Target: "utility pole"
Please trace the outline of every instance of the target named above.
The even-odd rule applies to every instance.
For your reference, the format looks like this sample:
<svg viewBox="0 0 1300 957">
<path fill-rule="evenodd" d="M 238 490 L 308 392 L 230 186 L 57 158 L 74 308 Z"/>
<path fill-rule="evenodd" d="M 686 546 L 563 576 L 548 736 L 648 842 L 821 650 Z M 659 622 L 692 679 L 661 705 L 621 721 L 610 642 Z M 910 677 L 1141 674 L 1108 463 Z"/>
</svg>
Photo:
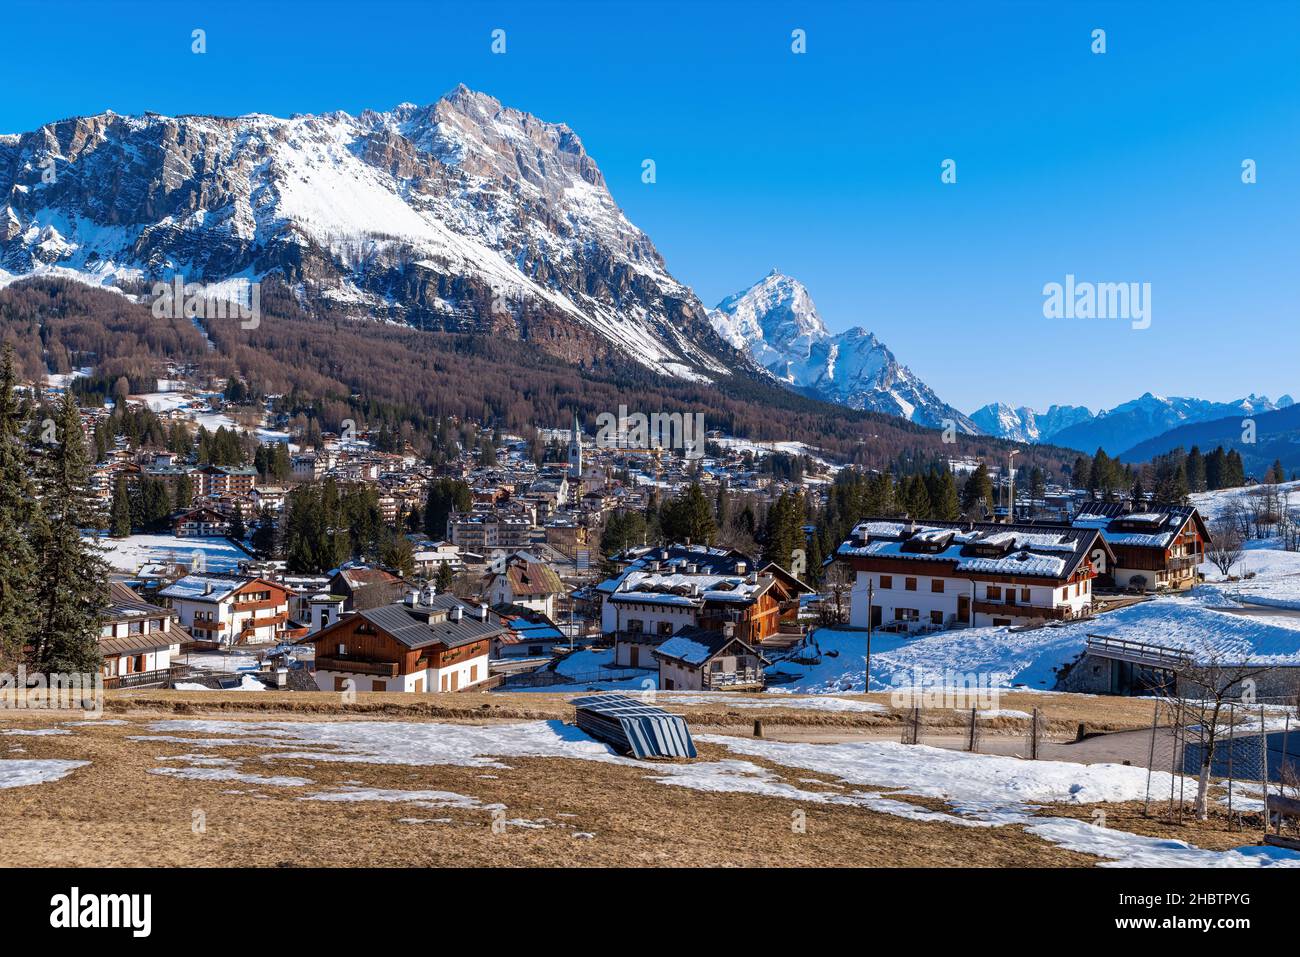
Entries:
<svg viewBox="0 0 1300 957">
<path fill-rule="evenodd" d="M 1021 451 L 1017 449 L 1009 452 L 1009 470 L 1008 474 L 1009 488 L 1008 524 L 1015 524 L 1014 503 L 1014 457 Z"/>
<path fill-rule="evenodd" d="M 872 625 L 874 614 L 874 590 L 873 581 L 868 579 L 868 614 L 867 637 L 865 664 L 864 694 L 869 693 L 869 685 L 871 665 L 871 651 Z"/>
</svg>

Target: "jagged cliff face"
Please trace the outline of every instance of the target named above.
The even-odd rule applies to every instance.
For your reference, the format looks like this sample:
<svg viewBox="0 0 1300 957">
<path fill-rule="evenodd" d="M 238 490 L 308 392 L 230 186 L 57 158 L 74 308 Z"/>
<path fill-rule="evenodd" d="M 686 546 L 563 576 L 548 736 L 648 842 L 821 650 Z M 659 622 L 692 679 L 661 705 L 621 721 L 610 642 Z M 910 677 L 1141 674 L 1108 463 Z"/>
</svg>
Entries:
<svg viewBox="0 0 1300 957">
<path fill-rule="evenodd" d="M 723 300 L 709 315 L 718 333 L 734 347 L 747 351 L 754 360 L 787 385 L 809 395 L 852 408 L 891 414 L 931 427 L 942 427 L 951 420 L 959 431 L 975 434 L 979 431 L 967 417 L 942 401 L 926 383 L 897 361 L 891 351 L 872 333 L 858 326 L 833 336 L 824 324 L 805 285 L 775 270 L 747 289 Z"/>
<path fill-rule="evenodd" d="M 749 364 L 717 336 L 695 294 L 671 277 L 653 243 L 623 215 L 606 188 L 602 174 L 572 129 L 508 108 L 486 95 L 460 87 L 430 106 L 402 105 L 391 111 L 277 117 L 121 116 L 110 113 L 55 122 L 27 134 L 0 136 L 0 283 L 29 274 L 58 273 L 119 287 L 174 276 L 208 284 L 280 279 L 309 310 L 367 316 L 425 327 L 517 337 L 575 363 L 622 355 L 666 375 L 715 380 Z"/>
</svg>

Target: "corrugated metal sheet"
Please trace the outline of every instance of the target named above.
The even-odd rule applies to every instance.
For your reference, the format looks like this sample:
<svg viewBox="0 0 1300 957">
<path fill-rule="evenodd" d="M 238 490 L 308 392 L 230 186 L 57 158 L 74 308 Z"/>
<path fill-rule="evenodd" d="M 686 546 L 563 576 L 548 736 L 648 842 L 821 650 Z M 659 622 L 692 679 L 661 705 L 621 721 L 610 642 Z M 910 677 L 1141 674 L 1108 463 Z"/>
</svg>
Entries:
<svg viewBox="0 0 1300 957">
<path fill-rule="evenodd" d="M 685 721 L 682 717 L 620 694 L 601 694 L 576 698 L 571 703 L 576 707 L 578 727 L 594 737 L 638 758 L 657 757 L 696 757 L 697 753 Z"/>
</svg>

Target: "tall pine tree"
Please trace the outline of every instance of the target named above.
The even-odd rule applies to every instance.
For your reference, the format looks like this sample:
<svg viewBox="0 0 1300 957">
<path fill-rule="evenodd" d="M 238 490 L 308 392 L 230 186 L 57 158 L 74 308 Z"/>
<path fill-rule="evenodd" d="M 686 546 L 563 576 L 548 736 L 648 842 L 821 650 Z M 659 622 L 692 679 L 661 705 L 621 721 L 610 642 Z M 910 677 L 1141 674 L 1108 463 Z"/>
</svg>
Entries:
<svg viewBox="0 0 1300 957">
<path fill-rule="evenodd" d="M 78 407 L 69 388 L 64 394 L 55 417 L 54 441 L 43 448 L 37 470 L 39 490 L 46 517 L 37 537 L 39 619 L 33 647 L 34 665 L 45 673 L 97 673 L 100 667 L 99 630 L 108 603 L 108 567 L 97 540 L 102 516 L 90 484 L 88 463 Z M 83 529 L 92 532 L 96 538 L 83 537 Z"/>
<path fill-rule="evenodd" d="M 33 639 L 38 619 L 36 556 L 29 537 L 41 527 L 40 511 L 29 477 L 29 462 L 22 433 L 21 410 L 15 391 L 17 384 L 12 346 L 6 343 L 0 367 L 0 665 L 8 667 L 19 660 L 27 642 Z"/>
</svg>

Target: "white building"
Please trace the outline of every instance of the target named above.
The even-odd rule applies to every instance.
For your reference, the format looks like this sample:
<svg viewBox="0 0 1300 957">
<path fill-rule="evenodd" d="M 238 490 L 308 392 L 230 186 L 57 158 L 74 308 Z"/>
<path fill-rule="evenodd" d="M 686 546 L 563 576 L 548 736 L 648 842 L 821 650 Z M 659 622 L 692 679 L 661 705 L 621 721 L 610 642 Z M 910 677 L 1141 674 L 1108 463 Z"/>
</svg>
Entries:
<svg viewBox="0 0 1300 957">
<path fill-rule="evenodd" d="M 851 594 L 850 625 L 904 631 L 929 630 L 963 626 L 1011 625 L 1037 620 L 1065 620 L 1083 615 L 1092 603 L 1092 582 L 1101 567 L 1114 560 L 1113 553 L 1095 530 L 1058 527 L 882 519 L 864 521 L 854 529 L 853 538 L 839 547 L 837 558 L 850 566 L 856 575 Z"/>
<path fill-rule="evenodd" d="M 289 612 L 289 588 L 261 578 L 211 574 L 192 574 L 178 580 L 160 591 L 157 595 L 177 611 L 181 623 L 196 640 L 226 647 L 238 644 L 273 643 L 301 636 L 292 624 Z"/>
</svg>

